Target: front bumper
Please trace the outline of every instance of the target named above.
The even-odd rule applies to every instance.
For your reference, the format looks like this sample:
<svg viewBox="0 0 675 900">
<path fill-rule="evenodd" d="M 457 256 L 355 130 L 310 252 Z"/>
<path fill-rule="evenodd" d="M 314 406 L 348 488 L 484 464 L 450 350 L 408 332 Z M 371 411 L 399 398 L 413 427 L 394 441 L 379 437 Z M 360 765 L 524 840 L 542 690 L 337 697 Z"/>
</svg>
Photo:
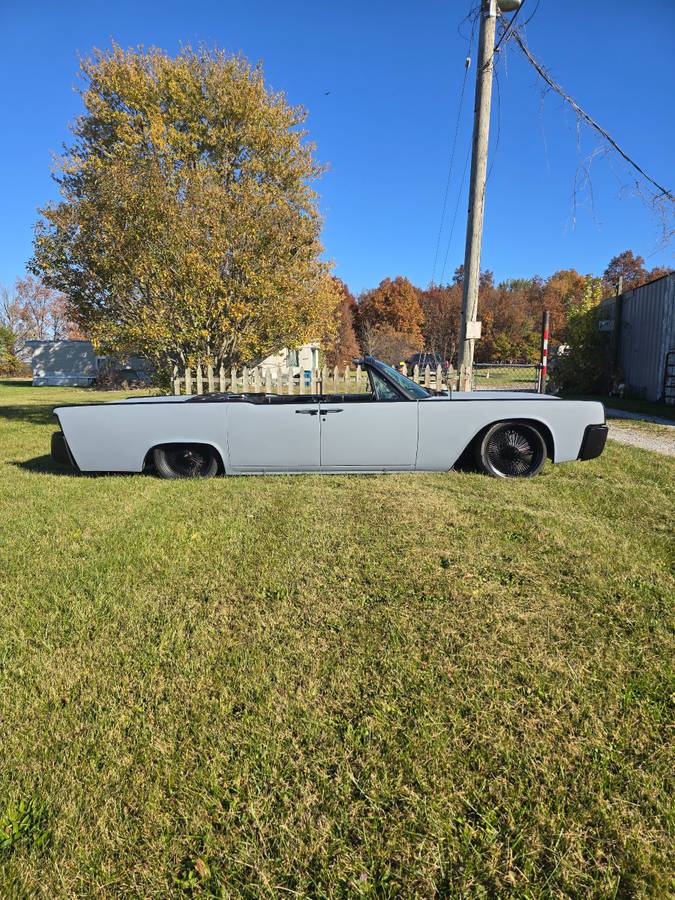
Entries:
<svg viewBox="0 0 675 900">
<path fill-rule="evenodd" d="M 62 431 L 59 431 L 52 434 L 51 441 L 51 456 L 54 461 L 62 465 L 69 466 L 77 469 L 77 466 L 73 458 Z"/>
<path fill-rule="evenodd" d="M 596 458 L 600 456 L 604 449 L 608 432 L 608 426 L 604 425 L 588 425 L 585 430 L 578 458 L 580 460 L 587 460 Z"/>
</svg>

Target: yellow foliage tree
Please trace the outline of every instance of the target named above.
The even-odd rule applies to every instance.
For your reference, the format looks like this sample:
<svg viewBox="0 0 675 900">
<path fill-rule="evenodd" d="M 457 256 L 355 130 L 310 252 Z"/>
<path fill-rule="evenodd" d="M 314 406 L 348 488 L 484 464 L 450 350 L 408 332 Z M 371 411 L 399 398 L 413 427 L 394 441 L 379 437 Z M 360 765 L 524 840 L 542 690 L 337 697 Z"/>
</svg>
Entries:
<svg viewBox="0 0 675 900">
<path fill-rule="evenodd" d="M 62 200 L 43 209 L 36 230 L 32 271 L 67 295 L 77 321 L 103 351 L 142 353 L 164 368 L 207 360 L 216 366 L 254 362 L 283 346 L 292 346 L 329 331 L 340 296 L 320 255 L 318 197 L 312 186 L 322 172 L 302 129 L 306 113 L 266 87 L 260 66 L 252 67 L 243 57 L 187 47 L 174 59 L 158 49 L 126 51 L 115 45 L 111 51 L 98 51 L 82 63 L 84 113 L 72 128 L 76 140 L 61 159 L 56 176 Z"/>
</svg>

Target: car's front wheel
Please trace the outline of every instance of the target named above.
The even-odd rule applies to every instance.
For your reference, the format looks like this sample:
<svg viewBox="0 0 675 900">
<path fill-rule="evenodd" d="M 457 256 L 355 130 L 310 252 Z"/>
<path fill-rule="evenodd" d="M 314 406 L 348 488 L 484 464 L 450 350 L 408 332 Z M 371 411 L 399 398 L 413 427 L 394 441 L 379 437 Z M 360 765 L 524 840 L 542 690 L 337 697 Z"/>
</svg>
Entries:
<svg viewBox="0 0 675 900">
<path fill-rule="evenodd" d="M 547 450 L 545 441 L 542 435 L 535 427 L 520 423 L 503 422 L 491 426 L 477 443 L 475 449 L 477 462 L 483 471 L 495 477 L 531 477 L 539 473 L 547 459 Z"/>
<path fill-rule="evenodd" d="M 206 445 L 184 444 L 172 444 L 155 448 L 152 453 L 152 458 L 156 471 L 161 477 L 169 479 L 190 478 L 203 478 L 215 476 L 218 471 L 218 457 L 214 450 Z"/>
</svg>

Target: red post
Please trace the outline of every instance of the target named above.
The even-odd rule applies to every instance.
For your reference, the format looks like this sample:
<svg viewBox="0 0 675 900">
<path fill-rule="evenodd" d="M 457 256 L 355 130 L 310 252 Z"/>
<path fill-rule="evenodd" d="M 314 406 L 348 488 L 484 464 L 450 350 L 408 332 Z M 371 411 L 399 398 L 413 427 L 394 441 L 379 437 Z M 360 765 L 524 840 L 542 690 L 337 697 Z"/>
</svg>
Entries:
<svg viewBox="0 0 675 900">
<path fill-rule="evenodd" d="M 538 382 L 538 393 L 546 393 L 547 376 L 548 354 L 549 327 L 550 323 L 550 312 L 546 310 L 543 312 L 542 323 L 541 356 L 539 377 Z"/>
</svg>

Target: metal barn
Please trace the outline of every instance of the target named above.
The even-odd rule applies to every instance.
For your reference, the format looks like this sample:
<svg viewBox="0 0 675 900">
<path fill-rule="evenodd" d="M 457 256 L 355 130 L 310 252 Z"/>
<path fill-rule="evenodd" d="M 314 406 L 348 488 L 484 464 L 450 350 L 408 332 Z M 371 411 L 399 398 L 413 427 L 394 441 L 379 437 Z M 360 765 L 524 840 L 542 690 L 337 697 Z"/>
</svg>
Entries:
<svg viewBox="0 0 675 900">
<path fill-rule="evenodd" d="M 86 340 L 28 340 L 24 342 L 31 352 L 31 364 L 34 386 L 56 385 L 61 386 L 86 386 L 92 384 L 96 379 L 98 372 L 97 358 L 91 342 Z"/>
<path fill-rule="evenodd" d="M 613 333 L 617 367 L 622 371 L 625 385 L 634 394 L 648 400 L 675 402 L 675 272 L 602 302 L 601 319 Z"/>
</svg>

